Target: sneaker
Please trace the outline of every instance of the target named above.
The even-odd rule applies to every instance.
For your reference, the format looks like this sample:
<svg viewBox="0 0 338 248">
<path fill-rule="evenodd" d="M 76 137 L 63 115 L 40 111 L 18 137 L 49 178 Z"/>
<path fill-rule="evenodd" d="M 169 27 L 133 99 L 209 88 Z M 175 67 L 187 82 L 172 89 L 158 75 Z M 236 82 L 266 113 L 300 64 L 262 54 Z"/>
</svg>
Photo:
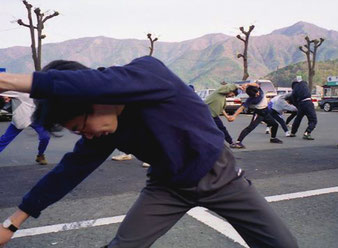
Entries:
<svg viewBox="0 0 338 248">
<path fill-rule="evenodd" d="M 314 140 L 314 138 L 310 136 L 312 135 L 309 133 L 304 133 L 303 138 L 303 139 L 308 140 Z"/>
<path fill-rule="evenodd" d="M 265 133 L 266 134 L 270 134 L 271 132 L 270 127 L 267 127 Z"/>
<path fill-rule="evenodd" d="M 43 153 L 42 155 L 38 155 L 36 156 L 36 160 L 35 161 L 41 165 L 47 165 L 48 163 Z"/>
<path fill-rule="evenodd" d="M 150 164 L 143 162 L 142 165 L 143 168 L 149 168 L 150 166 Z"/>
<path fill-rule="evenodd" d="M 240 142 L 236 143 L 230 145 L 231 148 L 240 149 L 245 149 L 246 147 Z"/>
<path fill-rule="evenodd" d="M 296 137 L 296 134 L 290 133 L 290 135 L 286 137 Z"/>
<path fill-rule="evenodd" d="M 290 131 L 286 131 L 285 134 L 286 137 L 290 137 L 291 133 L 290 135 Z"/>
<path fill-rule="evenodd" d="M 282 144 L 283 142 L 283 141 L 277 138 L 271 138 L 270 141 L 270 143 L 275 143 Z"/>
<path fill-rule="evenodd" d="M 236 144 L 237 143 L 232 143 L 230 144 L 229 145 L 230 148 L 235 148 Z"/>
<path fill-rule="evenodd" d="M 119 161 L 131 160 L 132 159 L 132 155 L 130 154 L 122 154 L 120 155 L 114 156 L 113 155 L 112 160 Z"/>
</svg>

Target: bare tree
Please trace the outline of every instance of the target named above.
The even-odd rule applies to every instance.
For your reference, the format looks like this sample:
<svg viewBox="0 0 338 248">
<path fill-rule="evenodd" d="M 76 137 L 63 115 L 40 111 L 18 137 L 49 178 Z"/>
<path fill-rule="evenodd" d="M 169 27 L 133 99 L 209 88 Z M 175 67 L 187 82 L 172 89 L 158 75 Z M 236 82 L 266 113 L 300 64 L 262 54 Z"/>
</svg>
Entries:
<svg viewBox="0 0 338 248">
<path fill-rule="evenodd" d="M 242 38 L 241 35 L 237 35 L 236 37 L 240 40 L 244 42 L 244 50 L 242 54 L 238 54 L 237 57 L 238 58 L 243 58 L 243 65 L 244 69 L 243 76 L 242 80 L 246 80 L 249 76 L 248 69 L 248 59 L 247 55 L 249 39 L 250 34 L 255 27 L 256 26 L 252 25 L 248 28 L 250 29 L 247 31 L 244 30 L 244 27 L 241 27 L 239 28 L 242 33 L 244 34 L 245 38 Z"/>
<path fill-rule="evenodd" d="M 150 41 L 150 48 L 149 46 L 150 51 L 149 56 L 152 56 L 154 49 L 154 44 L 158 39 L 157 37 L 154 39 L 153 40 L 151 36 L 153 35 L 150 33 L 149 34 L 148 32 L 147 37 Z"/>
<path fill-rule="evenodd" d="M 317 50 L 320 45 L 324 42 L 324 39 L 323 38 L 311 40 L 310 39 L 307 35 L 305 38 L 306 42 L 307 43 L 303 46 L 299 46 L 299 49 L 306 55 L 308 66 L 308 73 L 309 89 L 312 90 L 313 84 L 313 78 L 315 74 L 315 67 Z M 313 43 L 313 50 L 312 50 L 311 46 Z M 311 53 L 312 55 L 312 60 L 311 57 Z"/>
<path fill-rule="evenodd" d="M 42 40 L 47 36 L 42 34 L 42 30 L 44 29 L 44 23 L 48 20 L 54 17 L 59 15 L 60 14 L 56 11 L 52 14 L 46 16 L 44 15 L 46 14 L 41 12 L 40 8 L 36 8 L 35 7 L 34 12 L 36 16 L 36 26 L 34 26 L 32 14 L 32 8 L 33 6 L 26 1 L 24 0 L 22 1 L 26 8 L 28 13 L 28 18 L 29 24 L 24 23 L 21 19 L 17 20 L 17 24 L 27 27 L 30 31 L 31 41 L 32 59 L 33 57 L 34 66 L 36 71 L 40 71 L 41 69 L 41 62 L 42 44 Z M 35 29 L 37 32 L 37 38 L 36 40 L 35 33 Z"/>
</svg>

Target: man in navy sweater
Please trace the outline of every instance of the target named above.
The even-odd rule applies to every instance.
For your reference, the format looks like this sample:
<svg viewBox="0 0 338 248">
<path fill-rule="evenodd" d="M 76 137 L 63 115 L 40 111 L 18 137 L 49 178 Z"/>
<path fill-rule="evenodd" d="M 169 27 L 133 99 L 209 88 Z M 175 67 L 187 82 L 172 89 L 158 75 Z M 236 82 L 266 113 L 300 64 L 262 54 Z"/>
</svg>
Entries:
<svg viewBox="0 0 338 248">
<path fill-rule="evenodd" d="M 82 136 L 76 144 L 73 152 L 67 153 L 56 167 L 41 179 L 24 197 L 17 211 L 0 226 L 0 245 L 9 241 L 14 231 L 30 216 L 37 218 L 44 209 L 62 198 L 104 162 L 115 149 L 132 154 L 141 160 L 151 164 L 146 185 L 121 224 L 114 239 L 105 247 L 149 247 L 164 234 L 190 209 L 196 206 L 203 206 L 226 218 L 236 229 L 250 247 L 298 247 L 295 239 L 266 201 L 243 175 L 242 171 L 236 168 L 234 156 L 224 143 L 223 135 L 214 122 L 207 107 L 198 96 L 160 61 L 152 57 L 141 57 L 122 67 L 110 67 L 103 71 L 89 70 L 74 62 L 57 61 L 48 65 L 43 72 L 36 72 L 32 75 L 0 75 L 0 91 L 15 90 L 30 93 L 32 98 L 40 99 L 41 103 L 36 112 L 36 117 L 49 131 L 60 125 Z"/>
<path fill-rule="evenodd" d="M 303 135 L 303 139 L 310 140 L 315 140 L 311 135 L 311 131 L 312 132 L 316 126 L 317 122 L 317 118 L 314 106 L 311 99 L 311 94 L 310 90 L 306 81 L 294 81 L 292 84 L 292 92 L 291 97 L 294 103 L 298 110 L 297 115 L 293 123 L 291 131 L 291 135 L 288 137 L 295 137 L 303 117 L 306 116 L 308 120 L 308 125 Z"/>
</svg>

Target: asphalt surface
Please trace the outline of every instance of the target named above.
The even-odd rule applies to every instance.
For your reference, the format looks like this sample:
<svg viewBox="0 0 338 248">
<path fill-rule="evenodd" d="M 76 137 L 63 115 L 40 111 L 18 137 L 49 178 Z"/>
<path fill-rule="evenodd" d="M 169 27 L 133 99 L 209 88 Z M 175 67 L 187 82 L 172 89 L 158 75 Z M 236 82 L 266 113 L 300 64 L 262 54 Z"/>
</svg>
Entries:
<svg viewBox="0 0 338 248">
<path fill-rule="evenodd" d="M 248 149 L 234 151 L 238 166 L 245 170 L 246 175 L 264 196 L 272 196 L 334 187 L 338 187 L 338 111 L 326 113 L 317 111 L 319 121 L 318 126 L 313 133 L 314 141 L 307 141 L 300 138 L 307 122 L 305 118 L 296 138 L 286 138 L 280 129 L 278 135 L 284 142 L 283 144 L 269 144 L 269 135 L 265 135 L 265 126 L 261 125 L 243 141 Z M 134 159 L 129 161 L 115 162 L 108 160 L 74 190 L 62 200 L 46 209 L 38 219 L 30 219 L 23 225 L 22 229 L 67 223 L 124 215 L 135 200 L 146 179 L 146 170 L 141 167 L 142 162 Z M 34 130 L 27 128 L 0 154 L 0 220 L 3 220 L 14 211 L 25 193 L 62 158 L 63 154 L 71 150 L 78 137 L 65 131 L 62 138 L 52 138 L 46 154 L 50 165 L 41 166 L 34 163 L 38 141 Z M 338 247 L 338 191 L 335 192 L 272 202 L 271 205 L 287 224 L 302 248 L 331 248 Z M 22 237 L 13 239 L 6 247 L 21 248 L 70 247 L 101 247 L 112 239 L 120 223 L 112 224 Z M 152 246 L 156 248 L 173 247 L 185 248 L 218 247 L 238 248 L 243 247 L 224 234 L 187 214 L 165 235 Z M 251 116 L 242 115 L 234 122 L 225 124 L 235 139 L 242 129 L 249 123 Z M 0 133 L 5 132 L 8 122 L 0 122 Z"/>
</svg>

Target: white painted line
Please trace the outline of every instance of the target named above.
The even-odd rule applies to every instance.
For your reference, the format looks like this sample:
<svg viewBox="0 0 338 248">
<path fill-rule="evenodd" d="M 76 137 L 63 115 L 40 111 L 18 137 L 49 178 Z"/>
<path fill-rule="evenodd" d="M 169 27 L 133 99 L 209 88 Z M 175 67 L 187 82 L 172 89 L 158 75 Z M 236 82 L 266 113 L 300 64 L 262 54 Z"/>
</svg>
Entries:
<svg viewBox="0 0 338 248">
<path fill-rule="evenodd" d="M 125 216 L 126 215 L 122 215 L 120 216 L 110 217 L 93 220 L 89 220 L 77 222 L 60 224 L 33 228 L 27 229 L 18 230 L 13 236 L 13 238 L 17 238 L 21 237 L 32 236 L 50 233 L 55 233 L 57 232 L 73 230 L 85 228 L 105 225 L 114 224 L 122 222 Z"/>
<path fill-rule="evenodd" d="M 93 220 L 89 220 L 77 222 L 60 224 L 19 230 L 14 234 L 13 238 L 17 238 L 59 232 L 79 229 L 98 226 L 120 223 L 124 219 L 125 215 L 110 217 Z M 207 212 L 206 208 L 196 207 L 187 212 L 189 215 L 219 232 L 235 242 L 236 242 L 244 247 L 248 247 L 245 242 L 230 224 L 224 220 Z M 338 193 L 338 187 L 331 187 L 322 189 L 299 192 L 265 197 L 268 202 L 275 202 L 287 200 L 296 199 L 327 194 L 334 193 Z"/>
<path fill-rule="evenodd" d="M 273 196 L 264 197 L 269 202 L 274 202 L 288 200 L 302 198 L 315 196 L 325 194 L 334 193 L 338 193 L 338 187 L 330 187 L 332 188 L 327 188 L 314 190 L 299 192 L 295 193 L 285 194 Z"/>
<path fill-rule="evenodd" d="M 246 243 L 233 227 L 227 222 L 226 221 L 207 212 L 207 209 L 200 207 L 196 207 L 187 212 L 189 215 L 208 226 L 219 232 L 230 239 L 244 247 L 249 247 Z"/>
</svg>

